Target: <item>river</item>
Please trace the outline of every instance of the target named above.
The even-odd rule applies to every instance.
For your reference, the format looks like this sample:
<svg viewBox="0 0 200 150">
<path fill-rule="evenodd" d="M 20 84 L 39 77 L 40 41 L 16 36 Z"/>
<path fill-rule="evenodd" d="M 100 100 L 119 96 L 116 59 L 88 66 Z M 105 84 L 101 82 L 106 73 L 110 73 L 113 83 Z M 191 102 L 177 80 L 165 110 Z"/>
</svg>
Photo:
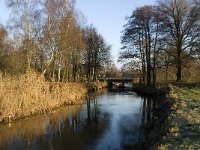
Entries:
<svg viewBox="0 0 200 150">
<path fill-rule="evenodd" d="M 51 114 L 26 119 L 17 121 L 16 122 L 4 125 L 0 125 L 0 150 L 75 150 L 112 150 L 135 149 L 139 149 L 145 136 L 141 126 L 152 119 L 154 115 L 151 110 L 154 106 L 153 100 L 139 96 L 132 92 L 113 92 L 101 91 L 101 93 L 96 93 L 90 94 L 84 104 L 76 106 L 70 106 L 64 107 Z"/>
</svg>

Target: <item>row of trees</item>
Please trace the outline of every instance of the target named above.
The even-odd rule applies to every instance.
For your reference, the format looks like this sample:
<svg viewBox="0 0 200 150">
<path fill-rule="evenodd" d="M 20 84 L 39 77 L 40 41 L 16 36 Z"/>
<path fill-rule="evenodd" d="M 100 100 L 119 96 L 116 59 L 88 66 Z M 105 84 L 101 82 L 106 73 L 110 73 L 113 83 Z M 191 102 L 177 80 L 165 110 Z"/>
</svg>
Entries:
<svg viewBox="0 0 200 150">
<path fill-rule="evenodd" d="M 167 81 L 169 72 L 175 70 L 176 72 L 176 80 L 181 81 L 183 77 L 183 68 L 187 62 L 191 62 L 196 65 L 197 65 L 199 61 L 200 43 L 200 5 L 199 1 L 195 0 L 159 0 L 158 5 L 152 6 L 145 6 L 138 8 L 134 10 L 131 16 L 127 18 L 128 22 L 124 27 L 122 38 L 122 44 L 124 45 L 121 50 L 119 58 L 119 61 L 125 62 L 132 66 L 136 68 L 140 68 L 142 77 L 142 81 L 148 85 L 156 85 L 157 76 L 158 72 L 166 72 L 165 78 Z"/>
<path fill-rule="evenodd" d="M 14 0 L 7 0 L 7 6 L 11 9 L 11 13 L 8 25 L 9 33 L 2 25 L 0 28 L 0 71 L 6 74 L 11 74 L 13 75 L 25 73 L 28 69 L 32 68 L 36 71 L 44 74 L 47 79 L 54 81 L 74 81 L 86 79 L 93 81 L 97 79 L 98 74 L 104 65 L 111 61 L 110 56 L 110 51 L 111 47 L 98 32 L 96 28 L 92 26 L 86 26 L 84 23 L 84 16 L 75 10 L 75 0 L 22 0 L 18 1 Z"/>
</svg>

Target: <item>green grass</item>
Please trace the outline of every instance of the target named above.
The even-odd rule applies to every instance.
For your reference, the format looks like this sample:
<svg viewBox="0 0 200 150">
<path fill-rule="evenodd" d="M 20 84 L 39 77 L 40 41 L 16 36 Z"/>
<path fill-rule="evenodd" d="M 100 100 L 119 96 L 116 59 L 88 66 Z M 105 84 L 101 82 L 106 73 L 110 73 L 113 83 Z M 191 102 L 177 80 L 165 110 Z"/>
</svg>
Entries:
<svg viewBox="0 0 200 150">
<path fill-rule="evenodd" d="M 167 121 L 169 126 L 169 130 L 166 136 L 164 136 L 162 140 L 162 145 L 157 149 L 163 150 L 167 149 L 171 150 L 176 149 L 185 150 L 189 149 L 194 150 L 200 149 L 200 88 L 190 88 L 184 87 L 180 88 L 176 87 L 173 87 L 173 91 L 171 93 L 171 97 L 174 102 L 172 109 L 173 110 Z"/>
</svg>

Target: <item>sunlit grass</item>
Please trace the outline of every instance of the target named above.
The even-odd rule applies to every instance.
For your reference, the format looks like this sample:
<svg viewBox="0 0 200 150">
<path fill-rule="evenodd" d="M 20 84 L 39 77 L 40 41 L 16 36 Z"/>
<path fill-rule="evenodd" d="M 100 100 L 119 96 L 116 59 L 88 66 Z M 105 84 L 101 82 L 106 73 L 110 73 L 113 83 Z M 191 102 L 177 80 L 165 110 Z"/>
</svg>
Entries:
<svg viewBox="0 0 200 150">
<path fill-rule="evenodd" d="M 10 122 L 16 119 L 27 117 L 33 115 L 42 114 L 46 112 L 51 112 L 55 109 L 63 105 L 75 104 L 80 103 L 85 98 L 83 98 L 87 92 L 87 90 L 84 85 L 77 83 L 64 83 L 46 82 L 42 76 L 38 76 L 35 72 L 31 71 L 26 74 L 18 78 L 10 77 L 1 78 L 0 81 L 0 122 Z"/>
<path fill-rule="evenodd" d="M 173 91 L 171 93 L 171 97 L 174 101 L 173 112 L 168 118 L 169 130 L 166 136 L 165 137 L 164 136 L 162 141 L 163 145 L 160 146 L 159 149 L 164 149 L 162 148 L 169 149 L 200 149 L 200 88 L 192 88 L 182 87 L 184 88 L 173 87 Z"/>
<path fill-rule="evenodd" d="M 96 82 L 91 82 L 87 83 L 87 88 L 89 91 L 93 90 L 97 91 L 102 89 L 106 87 L 107 86 L 107 82 L 106 82 L 94 81 Z"/>
</svg>

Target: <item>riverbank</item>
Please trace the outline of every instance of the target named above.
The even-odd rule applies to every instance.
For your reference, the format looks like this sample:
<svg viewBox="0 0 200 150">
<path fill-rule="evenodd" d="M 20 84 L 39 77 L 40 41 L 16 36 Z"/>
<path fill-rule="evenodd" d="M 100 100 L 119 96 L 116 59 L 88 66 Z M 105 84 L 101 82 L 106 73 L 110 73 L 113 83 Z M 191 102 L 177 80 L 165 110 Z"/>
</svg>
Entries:
<svg viewBox="0 0 200 150">
<path fill-rule="evenodd" d="M 173 102 L 172 112 L 169 116 L 165 123 L 168 127 L 168 131 L 166 135 L 161 139 L 160 145 L 158 149 L 162 150 L 179 149 L 200 149 L 200 135 L 199 137 L 200 129 L 200 88 L 198 87 L 190 87 L 188 88 L 187 86 L 178 88 L 174 86 L 173 89 L 170 94 L 171 99 Z"/>
<path fill-rule="evenodd" d="M 144 144 L 145 147 L 149 149 L 167 150 L 182 149 L 193 149 L 195 150 L 200 149 L 200 139 L 199 135 L 200 131 L 200 87 L 196 84 L 179 84 L 175 83 L 177 84 L 172 84 L 167 87 L 170 89 L 169 95 L 159 104 L 157 108 L 154 109 L 155 114 L 160 114 L 155 121 L 150 124 L 147 124 L 144 129 L 148 131 L 148 136 Z M 159 91 L 154 90 L 150 87 L 140 87 L 138 93 L 142 93 L 146 95 L 153 95 L 157 97 L 157 92 Z"/>
<path fill-rule="evenodd" d="M 171 108 L 173 104 L 169 97 L 161 96 L 150 96 L 149 98 L 153 99 L 153 104 L 147 106 L 146 110 L 150 117 L 152 114 L 152 120 L 151 120 L 143 125 L 142 124 L 142 128 L 144 135 L 144 141 L 142 142 L 141 149 L 145 149 L 152 150 L 158 149 L 158 145 L 159 141 L 161 141 L 163 134 L 164 136 L 168 128 L 166 121 L 169 116 L 171 112 Z"/>
<path fill-rule="evenodd" d="M 39 76 L 34 72 L 31 71 L 20 77 L 1 77 L 0 80 L 0 123 L 8 123 L 20 119 L 36 115 L 53 112 L 56 109 L 64 105 L 73 105 L 82 103 L 88 91 L 84 84 L 76 83 L 68 83 L 50 82 L 46 82 L 43 76 Z"/>
<path fill-rule="evenodd" d="M 148 96 L 160 96 L 164 97 L 168 96 L 170 91 L 170 87 L 166 86 L 163 86 L 159 88 L 152 86 L 146 86 L 142 84 L 135 84 L 133 87 L 133 91 L 139 94 L 145 95 Z"/>
<path fill-rule="evenodd" d="M 107 82 L 103 82 L 98 81 L 94 82 L 90 82 L 86 83 L 86 84 L 88 91 L 96 91 L 101 90 L 107 87 Z"/>
<path fill-rule="evenodd" d="M 53 114 L 46 114 L 19 120 L 10 124 L 0 125 L 0 150 L 9 149 L 24 149 L 28 147 L 30 149 L 73 149 L 84 149 L 88 147 L 92 149 L 134 149 L 142 137 L 142 133 L 140 129 L 143 116 L 142 117 L 143 110 L 147 111 L 143 105 L 144 98 L 133 93 L 129 92 L 110 92 L 105 89 L 89 93 L 84 103 L 80 105 L 68 106 L 64 106 L 58 109 Z M 152 103 L 152 99 L 145 100 L 146 102 L 150 100 Z"/>
</svg>

